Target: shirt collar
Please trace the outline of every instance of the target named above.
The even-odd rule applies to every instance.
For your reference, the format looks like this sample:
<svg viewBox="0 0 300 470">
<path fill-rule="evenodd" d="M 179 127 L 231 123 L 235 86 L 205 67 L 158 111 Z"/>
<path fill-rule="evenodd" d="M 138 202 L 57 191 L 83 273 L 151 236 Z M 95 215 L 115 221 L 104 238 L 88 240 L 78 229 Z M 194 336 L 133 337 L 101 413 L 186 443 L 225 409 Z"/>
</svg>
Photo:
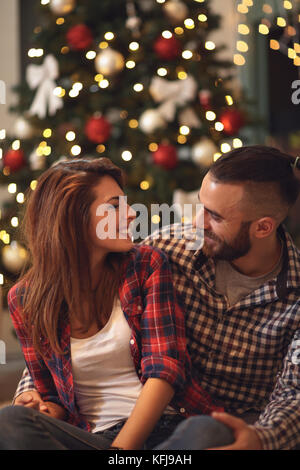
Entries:
<svg viewBox="0 0 300 470">
<path fill-rule="evenodd" d="M 290 235 L 283 225 L 280 225 L 277 232 L 283 241 L 283 263 L 281 271 L 277 277 L 276 288 L 277 294 L 279 298 L 285 297 L 288 289 L 300 289 L 300 250 L 295 245 Z M 193 253 L 193 266 L 194 268 L 206 283 L 213 287 L 215 283 L 215 264 L 212 258 L 207 258 L 203 253 L 201 248 Z"/>
</svg>

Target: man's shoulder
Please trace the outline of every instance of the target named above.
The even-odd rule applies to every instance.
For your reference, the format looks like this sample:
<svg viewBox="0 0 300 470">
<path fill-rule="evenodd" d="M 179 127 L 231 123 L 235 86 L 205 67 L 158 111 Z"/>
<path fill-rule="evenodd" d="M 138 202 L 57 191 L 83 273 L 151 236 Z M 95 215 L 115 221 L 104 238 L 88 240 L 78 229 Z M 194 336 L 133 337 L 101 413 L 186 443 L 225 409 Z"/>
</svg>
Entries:
<svg viewBox="0 0 300 470">
<path fill-rule="evenodd" d="M 142 241 L 141 244 L 157 248 L 166 254 L 171 262 L 184 266 L 193 261 L 200 251 L 202 246 L 203 240 L 202 234 L 195 235 L 195 230 L 191 224 L 172 224 L 155 231 Z"/>
</svg>

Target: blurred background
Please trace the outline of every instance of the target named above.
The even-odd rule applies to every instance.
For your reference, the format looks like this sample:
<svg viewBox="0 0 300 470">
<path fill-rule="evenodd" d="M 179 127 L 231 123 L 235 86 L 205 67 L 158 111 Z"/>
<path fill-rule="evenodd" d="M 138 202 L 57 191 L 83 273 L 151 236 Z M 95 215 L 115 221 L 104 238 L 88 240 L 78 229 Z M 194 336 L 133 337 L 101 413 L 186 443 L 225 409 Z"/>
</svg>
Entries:
<svg viewBox="0 0 300 470">
<path fill-rule="evenodd" d="M 300 148 L 300 36 L 300 1 L 267 0 L 0 0 L 0 290 L 0 338 L 1 342 L 0 369 L 0 403 L 11 399 L 24 365 L 7 310 L 6 298 L 8 290 L 17 280 L 21 270 L 29 259 L 19 231 L 27 191 L 34 191 L 37 177 L 50 166 L 61 159 L 81 158 L 85 156 L 109 157 L 126 172 L 128 202 L 144 203 L 148 208 L 153 203 L 196 203 L 198 190 L 203 177 L 214 160 L 236 147 L 255 144 L 271 145 L 297 156 Z M 299 200 L 286 224 L 300 246 Z M 159 212 L 151 215 L 151 222 L 159 227 L 161 223 Z"/>
</svg>

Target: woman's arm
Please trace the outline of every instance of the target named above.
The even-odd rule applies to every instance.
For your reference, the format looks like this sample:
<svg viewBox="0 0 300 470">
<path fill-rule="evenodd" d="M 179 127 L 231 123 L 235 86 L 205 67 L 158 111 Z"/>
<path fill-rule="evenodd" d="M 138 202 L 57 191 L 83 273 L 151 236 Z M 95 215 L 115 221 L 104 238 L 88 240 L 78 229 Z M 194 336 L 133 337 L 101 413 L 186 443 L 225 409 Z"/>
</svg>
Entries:
<svg viewBox="0 0 300 470">
<path fill-rule="evenodd" d="M 127 450 L 140 449 L 150 434 L 168 404 L 174 395 L 174 389 L 167 381 L 157 378 L 149 378 L 144 385 L 134 408 L 130 416 L 120 432 L 112 443 L 112 446 L 121 448 Z"/>
</svg>

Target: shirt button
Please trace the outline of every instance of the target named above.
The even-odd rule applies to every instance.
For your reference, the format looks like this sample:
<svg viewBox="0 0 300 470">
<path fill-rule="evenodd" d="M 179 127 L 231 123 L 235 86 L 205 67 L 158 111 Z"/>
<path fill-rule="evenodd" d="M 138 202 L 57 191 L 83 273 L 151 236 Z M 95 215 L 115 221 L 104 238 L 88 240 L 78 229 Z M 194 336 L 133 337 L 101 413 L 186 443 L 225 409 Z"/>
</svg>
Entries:
<svg viewBox="0 0 300 470">
<path fill-rule="evenodd" d="M 134 343 L 134 339 L 131 339 L 130 342 L 131 345 L 135 344 Z"/>
<path fill-rule="evenodd" d="M 185 411 L 185 408 L 180 408 L 180 413 L 185 413 L 186 409 Z"/>
<path fill-rule="evenodd" d="M 139 306 L 137 308 L 139 311 L 143 309 L 141 308 L 143 307 Z"/>
</svg>

